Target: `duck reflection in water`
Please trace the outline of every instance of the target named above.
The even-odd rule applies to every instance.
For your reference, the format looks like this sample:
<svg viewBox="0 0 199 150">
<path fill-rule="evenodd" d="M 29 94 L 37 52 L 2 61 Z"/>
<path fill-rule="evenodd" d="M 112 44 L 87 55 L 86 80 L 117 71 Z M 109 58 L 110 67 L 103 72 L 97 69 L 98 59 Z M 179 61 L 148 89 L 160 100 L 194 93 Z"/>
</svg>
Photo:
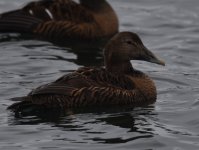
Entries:
<svg viewBox="0 0 199 150">
<path fill-rule="evenodd" d="M 157 114 L 154 111 L 154 106 L 141 107 L 135 108 L 128 106 L 123 106 L 121 107 L 106 108 L 86 109 L 75 109 L 63 111 L 59 111 L 55 112 L 55 111 L 50 112 L 48 111 L 38 112 L 37 115 L 27 116 L 22 116 L 14 117 L 10 114 L 8 121 L 9 125 L 38 125 L 47 123 L 51 125 L 52 129 L 65 132 L 78 132 L 82 135 L 84 134 L 88 136 L 85 136 L 91 138 L 85 138 L 84 141 L 93 141 L 99 143 L 107 143 L 111 144 L 116 143 L 125 143 L 136 140 L 150 138 L 154 136 L 153 130 L 151 128 L 152 125 L 150 120 L 156 118 Z M 110 126 L 114 126 L 114 129 L 118 128 L 125 135 L 129 135 L 124 137 L 120 133 L 119 135 L 114 133 L 110 130 Z M 67 135 L 59 139 L 67 141 L 73 137 L 67 137 L 68 134 L 62 134 Z M 111 135 L 108 137 L 104 135 Z"/>
<path fill-rule="evenodd" d="M 54 55 L 49 52 L 49 53 L 46 57 L 42 58 L 41 56 L 37 57 L 31 57 L 31 59 L 35 59 L 37 60 L 44 59 L 48 59 L 48 55 L 50 57 L 54 57 L 55 60 L 59 60 L 64 61 L 71 62 L 81 66 L 102 66 L 103 64 L 103 48 L 106 43 L 107 43 L 108 39 L 101 41 L 89 41 L 81 42 L 77 40 L 78 41 L 72 42 L 64 42 L 66 43 L 57 42 L 53 41 L 52 43 L 46 41 L 40 40 L 38 43 L 38 39 L 27 36 L 15 34 L 9 35 L 11 34 L 0 34 L 0 43 L 7 43 L 11 42 L 14 48 L 13 42 L 15 44 L 16 41 L 17 45 L 23 47 L 30 49 L 44 49 L 44 47 L 51 47 L 47 49 L 49 50 L 60 51 L 65 51 L 73 54 L 77 56 L 74 58 L 67 58 L 67 54 L 66 56 L 60 55 Z M 28 41 L 29 45 L 26 44 Z"/>
</svg>

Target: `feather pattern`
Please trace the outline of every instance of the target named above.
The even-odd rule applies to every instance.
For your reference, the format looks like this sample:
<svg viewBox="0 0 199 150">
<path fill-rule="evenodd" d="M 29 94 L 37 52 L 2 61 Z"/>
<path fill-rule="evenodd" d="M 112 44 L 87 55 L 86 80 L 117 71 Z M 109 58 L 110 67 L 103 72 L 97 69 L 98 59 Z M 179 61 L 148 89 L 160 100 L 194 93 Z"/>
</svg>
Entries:
<svg viewBox="0 0 199 150">
<path fill-rule="evenodd" d="M 25 101 L 26 101 L 35 105 L 39 105 L 45 108 L 58 108 L 56 107 L 63 108 L 74 107 L 95 106 L 121 105 L 127 105 L 132 104 L 135 106 L 141 104 L 148 104 L 148 98 L 143 95 L 141 90 L 137 89 L 137 85 L 126 75 L 115 75 L 109 72 L 103 68 L 93 68 L 84 67 L 79 69 L 75 72 L 64 76 L 60 78 L 54 82 L 39 87 L 34 90 L 26 97 Z M 141 80 L 141 82 L 152 82 L 149 78 L 143 74 L 140 74 L 133 77 L 133 78 L 137 78 Z M 13 104 L 15 105 L 8 107 L 11 109 L 17 105 Z"/>
<path fill-rule="evenodd" d="M 82 3 L 79 4 L 71 0 L 39 0 L 41 1 L 31 2 L 21 9 L 1 14 L 0 19 L 0 32 L 16 32 L 25 33 L 23 32 L 39 35 L 51 39 L 75 38 L 76 39 L 80 38 L 83 39 L 90 39 L 102 37 L 109 37 L 113 35 L 118 32 L 118 21 L 117 16 L 111 6 L 105 1 L 95 1 L 97 0 L 90 1 L 82 0 Z M 90 3 L 95 4 L 91 7 L 86 5 L 87 3 L 90 4 Z"/>
</svg>

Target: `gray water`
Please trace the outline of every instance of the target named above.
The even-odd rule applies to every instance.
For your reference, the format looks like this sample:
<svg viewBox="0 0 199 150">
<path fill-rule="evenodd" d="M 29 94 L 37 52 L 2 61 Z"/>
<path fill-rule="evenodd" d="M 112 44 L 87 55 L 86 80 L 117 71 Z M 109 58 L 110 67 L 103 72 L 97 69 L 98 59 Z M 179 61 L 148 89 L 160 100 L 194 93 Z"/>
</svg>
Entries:
<svg viewBox="0 0 199 150">
<path fill-rule="evenodd" d="M 158 97 L 157 101 L 154 105 L 143 108 L 119 108 L 112 110 L 105 110 L 93 112 L 82 112 L 76 113 L 71 111 L 68 115 L 55 116 L 51 115 L 41 117 L 35 116 L 31 116 L 16 119 L 14 115 L 5 108 L 14 102 L 9 98 L 26 95 L 32 89 L 42 84 L 50 82 L 65 74 L 85 65 L 95 65 L 101 62 L 101 55 L 95 54 L 89 58 L 90 53 L 82 54 L 77 53 L 66 47 L 61 47 L 46 41 L 30 39 L 22 39 L 14 34 L 12 39 L 6 34 L 0 34 L 0 142 L 0 149 L 5 150 L 62 150 L 60 149 L 74 150 L 78 149 L 85 150 L 93 149 L 98 150 L 104 149 L 115 150 L 124 150 L 128 149 L 145 150 L 153 149 L 164 150 L 199 150 L 199 41 L 199 0 L 110 0 L 109 1 L 115 9 L 120 19 L 120 30 L 132 31 L 138 33 L 147 47 L 166 61 L 166 66 L 164 67 L 144 62 L 132 61 L 134 67 L 148 74 L 155 81 L 158 92 Z M 22 0 L 0 0 L 0 12 L 14 9 L 23 5 L 28 1 Z"/>
</svg>

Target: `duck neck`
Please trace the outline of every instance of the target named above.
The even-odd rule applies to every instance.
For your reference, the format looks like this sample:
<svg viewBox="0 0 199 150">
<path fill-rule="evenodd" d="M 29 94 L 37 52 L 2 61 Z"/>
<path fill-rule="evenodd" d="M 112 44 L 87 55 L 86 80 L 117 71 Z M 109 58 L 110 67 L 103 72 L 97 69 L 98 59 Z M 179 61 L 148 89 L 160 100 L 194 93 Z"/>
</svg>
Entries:
<svg viewBox="0 0 199 150">
<path fill-rule="evenodd" d="M 134 70 L 131 63 L 129 62 L 131 61 L 124 61 L 126 62 L 122 61 L 123 62 L 119 61 L 116 62 L 112 61 L 106 61 L 105 59 L 105 66 L 107 70 L 114 73 L 123 74 L 128 74 L 132 72 Z"/>
<path fill-rule="evenodd" d="M 91 10 L 95 11 L 99 11 L 103 10 L 107 8 L 111 8 L 112 7 L 108 4 L 109 3 L 105 1 L 107 0 L 96 0 L 98 1 L 94 0 L 80 0 L 80 4 L 81 4 L 86 7 L 90 9 Z"/>
</svg>

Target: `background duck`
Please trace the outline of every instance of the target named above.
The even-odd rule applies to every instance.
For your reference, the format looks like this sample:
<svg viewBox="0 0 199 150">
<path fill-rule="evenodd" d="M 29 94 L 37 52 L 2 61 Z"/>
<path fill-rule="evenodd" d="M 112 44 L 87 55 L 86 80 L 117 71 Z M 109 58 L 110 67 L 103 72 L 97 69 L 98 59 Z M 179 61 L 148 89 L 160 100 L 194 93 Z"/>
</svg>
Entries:
<svg viewBox="0 0 199 150">
<path fill-rule="evenodd" d="M 16 10 L 4 13 L 0 15 L 0 32 L 12 32 L 33 34 L 50 39 L 62 40 L 63 41 L 66 39 L 93 39 L 105 37 L 110 37 L 118 32 L 118 20 L 117 16 L 115 12 L 106 0 L 80 0 L 80 3 L 77 3 L 71 0 L 41 0 L 39 1 L 31 2 L 21 9 Z"/>
<path fill-rule="evenodd" d="M 122 32 L 115 35 L 107 44 L 105 48 L 104 53 L 105 68 L 95 67 L 84 67 L 77 70 L 72 73 L 65 75 L 57 80 L 49 84 L 44 85 L 37 88 L 24 97 L 18 98 L 16 99 L 21 101 L 16 103 L 7 108 L 9 108 L 16 112 L 33 110 L 34 108 L 61 109 L 65 109 L 73 107 L 73 108 L 91 106 L 98 106 L 123 105 L 128 105 L 137 106 L 150 104 L 156 102 L 156 88 L 153 81 L 145 74 L 140 71 L 135 70 L 132 66 L 130 60 L 142 60 L 162 65 L 164 65 L 164 62 L 160 60 L 151 52 L 145 47 L 140 39 L 137 34 L 129 32 Z"/>
</svg>

